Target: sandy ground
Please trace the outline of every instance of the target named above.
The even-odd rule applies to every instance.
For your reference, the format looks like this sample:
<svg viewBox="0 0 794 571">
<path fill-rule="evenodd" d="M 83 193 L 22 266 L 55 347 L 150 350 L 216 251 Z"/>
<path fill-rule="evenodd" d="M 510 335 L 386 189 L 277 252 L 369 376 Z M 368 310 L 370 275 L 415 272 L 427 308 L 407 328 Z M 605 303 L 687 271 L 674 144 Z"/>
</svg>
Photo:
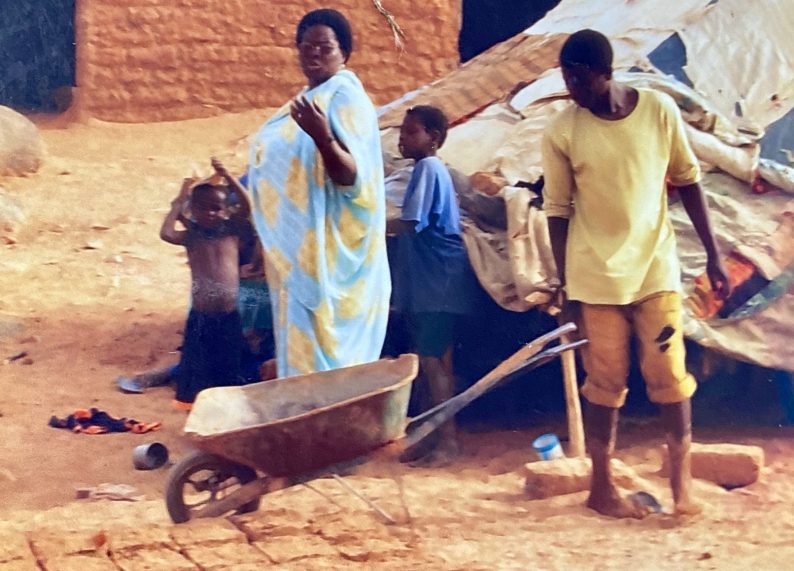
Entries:
<svg viewBox="0 0 794 571">
<path fill-rule="evenodd" d="M 120 394 L 112 383 L 117 376 L 174 362 L 186 308 L 189 275 L 182 250 L 159 241 L 158 228 L 181 179 L 196 165 L 206 169 L 209 155 L 218 154 L 234 169 L 244 161 L 242 138 L 254 130 L 265 114 L 256 112 L 193 121 L 146 125 L 116 125 L 90 121 L 61 128 L 45 118 L 40 121 L 49 156 L 46 165 L 33 177 L 2 180 L 2 186 L 20 199 L 29 218 L 16 243 L 0 247 L 0 358 L 25 350 L 29 359 L 0 366 L 0 511 L 6 528 L 27 529 L 42 527 L 101 529 L 142 523 L 168 524 L 161 498 L 166 471 L 133 471 L 130 452 L 138 444 L 160 440 L 176 459 L 187 450 L 180 432 L 185 416 L 169 407 L 172 394 L 166 387 L 141 396 Z M 387 568 L 461 569 L 785 569 L 794 555 L 792 504 L 794 500 L 794 445 L 789 430 L 700 432 L 695 440 L 761 444 L 768 454 L 762 482 L 731 492 L 701 481 L 697 489 L 706 506 L 704 514 L 686 521 L 658 515 L 641 522 L 612 522 L 584 509 L 582 494 L 532 502 L 523 495 L 522 464 L 533 459 L 530 443 L 537 431 L 465 434 L 463 458 L 451 469 L 417 470 L 387 462 L 368 463 L 348 480 L 400 519 L 387 533 L 401 537 L 402 547 Z M 265 497 L 259 517 L 285 524 L 300 553 L 302 538 L 328 528 L 337 529 L 339 545 L 377 536 L 386 528 L 353 497 L 344 493 L 334 481 L 323 480 L 317 485 L 331 500 L 300 487 Z M 142 421 L 163 421 L 163 430 L 152 434 L 77 435 L 47 427 L 48 418 L 92 406 Z M 663 481 L 655 476 L 661 457 L 657 427 L 632 425 L 625 430 L 620 456 L 652 481 L 666 503 L 671 502 Z M 74 502 L 75 487 L 104 482 L 135 485 L 149 502 Z M 302 568 L 355 567 L 357 558 L 320 558 Z M 363 557 L 363 568 L 387 567 L 385 560 Z"/>
</svg>

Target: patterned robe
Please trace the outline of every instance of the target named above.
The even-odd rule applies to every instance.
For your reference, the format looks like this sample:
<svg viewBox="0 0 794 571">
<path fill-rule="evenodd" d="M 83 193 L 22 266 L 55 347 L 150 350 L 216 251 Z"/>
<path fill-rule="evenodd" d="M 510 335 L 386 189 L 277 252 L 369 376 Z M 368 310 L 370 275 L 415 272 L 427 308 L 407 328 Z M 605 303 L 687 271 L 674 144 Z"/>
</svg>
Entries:
<svg viewBox="0 0 794 571">
<path fill-rule="evenodd" d="M 322 158 L 313 141 L 291 118 L 288 103 L 274 114 L 260 129 L 251 145 L 247 185 L 252 205 L 254 222 L 264 248 L 268 281 L 271 291 L 277 364 L 279 377 L 322 371 L 373 361 L 379 358 L 385 335 L 391 286 L 385 244 L 385 196 L 380 136 L 375 110 L 358 78 L 350 71 L 342 70 L 321 85 L 302 93 L 307 99 L 315 101 L 326 114 L 335 137 L 348 149 L 356 162 L 357 178 L 352 186 L 337 185 L 327 176 Z"/>
</svg>

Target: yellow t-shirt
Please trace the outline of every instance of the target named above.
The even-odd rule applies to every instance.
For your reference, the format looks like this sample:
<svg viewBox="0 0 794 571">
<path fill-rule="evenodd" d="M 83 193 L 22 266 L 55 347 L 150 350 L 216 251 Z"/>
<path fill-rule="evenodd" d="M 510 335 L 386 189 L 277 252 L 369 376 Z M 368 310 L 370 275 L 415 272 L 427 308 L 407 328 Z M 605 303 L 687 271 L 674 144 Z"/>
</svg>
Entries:
<svg viewBox="0 0 794 571">
<path fill-rule="evenodd" d="M 598 118 L 587 109 L 574 105 L 558 114 L 546 129 L 542 145 L 545 182 L 544 207 L 547 217 L 570 218 L 565 271 L 569 299 L 595 304 L 628 304 L 660 291 L 679 291 L 680 275 L 673 229 L 668 217 L 665 179 L 677 187 L 700 181 L 700 168 L 686 138 L 683 121 L 675 102 L 668 95 L 640 88 L 637 107 L 625 118 L 612 121 Z"/>
</svg>

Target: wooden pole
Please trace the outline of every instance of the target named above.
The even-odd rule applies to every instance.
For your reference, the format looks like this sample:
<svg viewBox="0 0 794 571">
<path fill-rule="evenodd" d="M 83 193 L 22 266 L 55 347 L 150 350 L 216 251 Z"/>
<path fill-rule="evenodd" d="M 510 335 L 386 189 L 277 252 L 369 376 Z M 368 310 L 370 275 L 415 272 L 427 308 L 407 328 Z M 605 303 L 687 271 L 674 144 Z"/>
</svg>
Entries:
<svg viewBox="0 0 794 571">
<path fill-rule="evenodd" d="M 578 389 L 576 368 L 574 350 L 568 350 L 561 355 L 563 374 L 563 382 L 565 391 L 566 409 L 569 439 L 569 453 L 575 457 L 584 457 L 586 453 L 582 415 Z M 560 343 L 569 343 L 568 335 L 563 335 Z"/>
</svg>

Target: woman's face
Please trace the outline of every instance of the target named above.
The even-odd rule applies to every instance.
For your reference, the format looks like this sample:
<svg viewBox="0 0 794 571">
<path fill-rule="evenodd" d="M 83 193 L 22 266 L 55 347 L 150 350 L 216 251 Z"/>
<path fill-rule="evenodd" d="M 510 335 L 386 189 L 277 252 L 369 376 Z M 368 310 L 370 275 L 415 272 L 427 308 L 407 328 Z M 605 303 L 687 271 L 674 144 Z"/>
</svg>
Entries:
<svg viewBox="0 0 794 571">
<path fill-rule="evenodd" d="M 324 25 L 314 25 L 305 31 L 298 46 L 300 63 L 303 73 L 309 81 L 309 86 L 314 87 L 322 83 L 338 72 L 345 63 L 346 57 L 340 46 L 333 29 Z"/>
</svg>

